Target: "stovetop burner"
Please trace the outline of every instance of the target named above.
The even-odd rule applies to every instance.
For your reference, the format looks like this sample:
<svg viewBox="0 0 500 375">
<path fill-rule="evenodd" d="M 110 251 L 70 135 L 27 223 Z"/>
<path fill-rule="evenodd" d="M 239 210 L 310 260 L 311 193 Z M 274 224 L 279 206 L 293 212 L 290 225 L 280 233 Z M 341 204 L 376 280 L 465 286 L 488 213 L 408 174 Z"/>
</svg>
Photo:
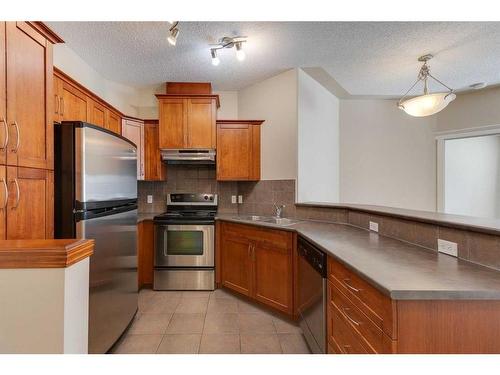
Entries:
<svg viewBox="0 0 500 375">
<path fill-rule="evenodd" d="M 154 217 L 155 222 L 169 223 L 172 222 L 182 222 L 186 221 L 195 223 L 196 221 L 213 222 L 217 211 L 217 195 L 205 193 L 201 194 L 195 194 L 191 193 L 187 194 L 176 194 L 167 194 L 167 211 L 164 213 Z"/>
</svg>

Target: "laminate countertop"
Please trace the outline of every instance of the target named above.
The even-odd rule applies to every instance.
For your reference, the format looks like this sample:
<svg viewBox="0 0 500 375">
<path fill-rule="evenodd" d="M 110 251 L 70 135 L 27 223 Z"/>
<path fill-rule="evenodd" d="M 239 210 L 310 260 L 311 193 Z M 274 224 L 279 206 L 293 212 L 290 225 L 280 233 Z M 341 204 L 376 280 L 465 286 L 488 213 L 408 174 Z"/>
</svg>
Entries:
<svg viewBox="0 0 500 375">
<path fill-rule="evenodd" d="M 346 224 L 329 223 L 316 221 L 304 221 L 288 226 L 251 221 L 235 215 L 218 215 L 217 220 L 253 225 L 268 228 L 293 231 L 315 244 L 329 255 L 342 263 L 368 281 L 383 293 L 396 300 L 446 300 L 450 299 L 473 300 L 500 300 L 500 272 L 443 254 Z"/>
<path fill-rule="evenodd" d="M 139 213 L 137 216 L 137 223 L 139 223 L 143 221 L 152 220 L 153 220 L 154 216 L 160 215 L 162 213 Z"/>
</svg>

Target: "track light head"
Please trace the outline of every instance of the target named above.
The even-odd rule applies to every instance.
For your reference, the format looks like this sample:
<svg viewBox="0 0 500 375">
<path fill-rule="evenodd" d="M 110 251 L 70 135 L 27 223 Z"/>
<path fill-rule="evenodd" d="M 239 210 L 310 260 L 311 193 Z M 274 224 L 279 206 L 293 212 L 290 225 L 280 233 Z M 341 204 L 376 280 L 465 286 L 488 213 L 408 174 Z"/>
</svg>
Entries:
<svg viewBox="0 0 500 375">
<path fill-rule="evenodd" d="M 175 27 L 170 30 L 170 34 L 168 38 L 167 39 L 170 44 L 174 46 L 176 45 L 176 43 L 177 37 L 179 33 L 179 29 Z"/>
<path fill-rule="evenodd" d="M 240 41 L 235 43 L 236 52 L 236 56 L 239 61 L 243 61 L 245 59 L 246 55 L 242 45 L 243 42 Z"/>
<path fill-rule="evenodd" d="M 212 65 L 217 66 L 219 65 L 220 61 L 219 56 L 218 58 L 216 49 L 211 48 Z"/>
</svg>

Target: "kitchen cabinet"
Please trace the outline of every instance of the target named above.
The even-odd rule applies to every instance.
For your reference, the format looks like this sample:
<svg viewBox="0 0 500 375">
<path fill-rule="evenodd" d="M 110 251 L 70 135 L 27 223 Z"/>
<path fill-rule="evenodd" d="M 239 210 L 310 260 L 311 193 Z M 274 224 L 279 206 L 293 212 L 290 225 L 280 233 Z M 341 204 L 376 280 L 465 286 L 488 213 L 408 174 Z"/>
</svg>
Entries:
<svg viewBox="0 0 500 375">
<path fill-rule="evenodd" d="M 52 125 L 53 117 L 52 52 L 52 41 L 27 22 L 6 22 L 5 35 L 6 47 L 6 68 L 7 116 L 9 140 L 7 148 L 7 165 L 47 169 L 53 169 L 53 129 Z"/>
<path fill-rule="evenodd" d="M 263 121 L 251 120 L 217 120 L 217 180 L 222 181 L 260 181 L 260 127 Z"/>
<path fill-rule="evenodd" d="M 106 109 L 103 104 L 100 103 L 92 99 L 90 99 L 90 120 L 89 122 L 94 125 L 104 128 L 106 128 Z"/>
<path fill-rule="evenodd" d="M 270 307 L 290 315 L 293 315 L 293 236 L 291 232 L 258 228 L 254 226 L 223 222 L 219 227 L 221 231 L 218 243 L 218 250 L 220 254 L 220 282 L 223 286 L 245 295 Z"/>
<path fill-rule="evenodd" d="M 6 218 L 2 221 L 4 236 L 5 239 L 34 239 L 53 238 L 54 211 L 53 171 L 49 170 L 18 167 L 13 167 L 7 166 L 3 171 L 5 184 L 1 181 L 8 198 L 3 197 L 4 210 L 2 216 Z"/>
<path fill-rule="evenodd" d="M 55 75 L 54 76 L 54 121 L 58 122 L 67 121 L 80 121 L 87 122 L 88 111 L 89 103 L 88 105 L 89 98 L 83 91 Z"/>
<path fill-rule="evenodd" d="M 144 120 L 144 180 L 149 181 L 157 181 L 166 180 L 167 176 L 167 171 L 166 164 L 161 161 L 161 158 L 159 144 L 159 124 L 158 120 Z"/>
<path fill-rule="evenodd" d="M 122 121 L 122 129 L 121 134 L 126 138 L 136 144 L 137 148 L 137 180 L 144 180 L 145 167 L 144 166 L 144 122 L 135 119 L 131 119 L 124 118 Z"/>
<path fill-rule="evenodd" d="M 6 119 L 7 113 L 6 114 L 7 109 L 6 94 L 6 48 L 5 43 L 6 23 L 1 21 L 0 22 L 0 165 L 6 164 L 6 157 L 8 124 Z"/>
<path fill-rule="evenodd" d="M 0 239 L 41 239 L 53 237 L 53 126 L 55 102 L 53 90 L 59 82 L 53 84 L 52 44 L 62 41 L 44 25 L 38 22 L 0 22 Z"/>
<path fill-rule="evenodd" d="M 159 103 L 159 147 L 162 149 L 216 149 L 216 113 L 218 105 L 218 95 L 191 95 L 187 96 L 169 95 L 157 95 Z"/>
<path fill-rule="evenodd" d="M 152 220 L 144 220 L 138 223 L 138 285 L 139 289 L 145 286 L 153 286 L 153 268 L 154 246 L 154 225 Z"/>
<path fill-rule="evenodd" d="M 106 111 L 106 119 L 105 128 L 117 134 L 121 134 L 121 118 L 119 114 L 107 108 Z"/>
<path fill-rule="evenodd" d="M 252 296 L 252 242 L 247 238 L 241 237 L 234 233 L 229 232 L 224 234 L 221 240 L 221 265 L 222 269 L 221 276 L 223 285 L 244 295 L 248 296 Z"/>
</svg>

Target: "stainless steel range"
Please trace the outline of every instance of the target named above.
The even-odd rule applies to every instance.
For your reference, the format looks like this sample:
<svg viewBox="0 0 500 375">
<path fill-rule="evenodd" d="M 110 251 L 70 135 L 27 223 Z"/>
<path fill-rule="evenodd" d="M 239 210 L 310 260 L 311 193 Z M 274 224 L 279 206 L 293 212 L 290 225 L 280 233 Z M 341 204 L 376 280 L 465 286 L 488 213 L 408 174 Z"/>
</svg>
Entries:
<svg viewBox="0 0 500 375">
<path fill-rule="evenodd" d="M 215 285 L 214 258 L 214 231 L 215 217 L 217 210 L 217 195 L 213 194 L 167 194 L 167 212 L 158 216 L 154 217 L 155 231 L 154 287 L 155 290 L 213 290 Z"/>
</svg>

